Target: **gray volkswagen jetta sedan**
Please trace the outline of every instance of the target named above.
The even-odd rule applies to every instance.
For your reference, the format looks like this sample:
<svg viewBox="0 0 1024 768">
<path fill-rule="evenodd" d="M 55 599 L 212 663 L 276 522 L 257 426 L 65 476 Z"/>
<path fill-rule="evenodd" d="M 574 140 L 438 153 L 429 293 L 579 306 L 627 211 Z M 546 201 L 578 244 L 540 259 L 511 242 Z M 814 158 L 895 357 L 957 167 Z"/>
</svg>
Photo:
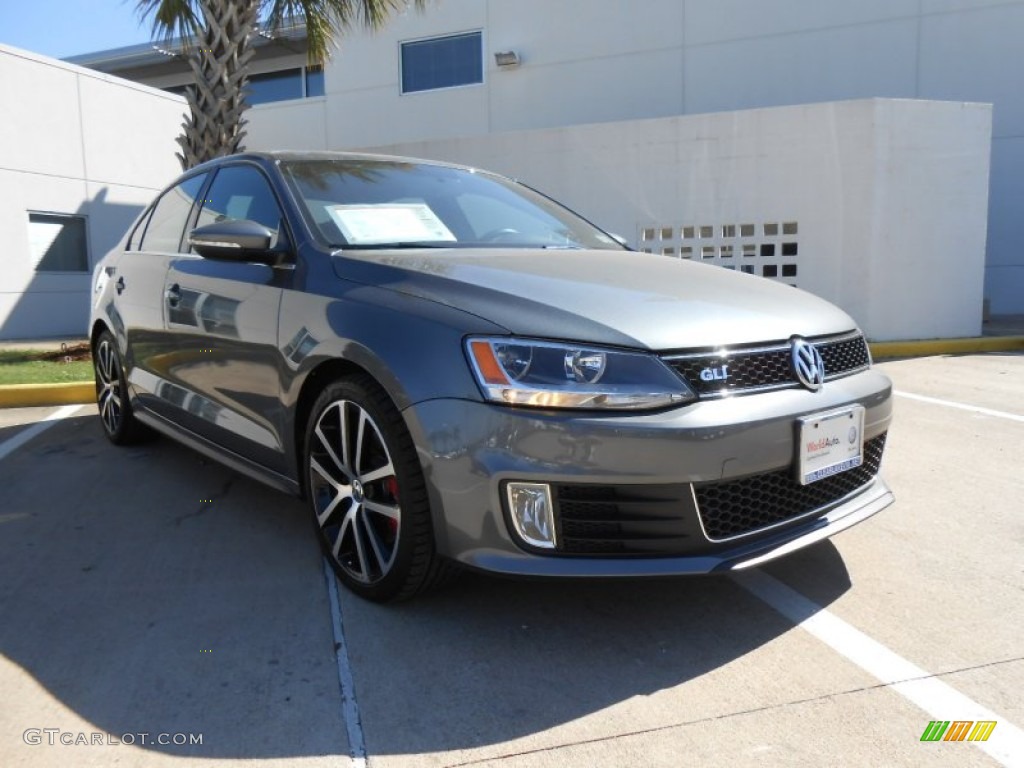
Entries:
<svg viewBox="0 0 1024 768">
<path fill-rule="evenodd" d="M 698 263 L 635 252 L 575 214 L 525 185 L 476 169 L 410 159 L 347 154 L 282 152 L 234 155 L 195 167 L 162 193 L 94 270 L 90 326 L 100 420 L 107 437 L 121 445 L 157 430 L 265 483 L 305 498 L 321 544 L 341 581 L 360 596 L 379 601 L 407 598 L 435 585 L 459 565 L 507 575 L 559 577 L 653 576 L 722 572 L 757 565 L 849 528 L 894 500 L 878 473 L 891 416 L 891 383 L 872 366 L 866 341 L 851 318 L 831 304 L 787 285 Z"/>
</svg>

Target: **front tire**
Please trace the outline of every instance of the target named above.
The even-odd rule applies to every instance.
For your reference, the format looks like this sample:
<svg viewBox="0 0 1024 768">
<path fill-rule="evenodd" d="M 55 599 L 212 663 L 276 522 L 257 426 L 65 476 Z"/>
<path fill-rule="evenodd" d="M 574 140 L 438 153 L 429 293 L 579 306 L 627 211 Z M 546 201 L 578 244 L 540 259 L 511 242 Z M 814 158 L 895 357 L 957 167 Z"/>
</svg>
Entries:
<svg viewBox="0 0 1024 768">
<path fill-rule="evenodd" d="M 413 444 L 399 412 L 388 397 L 370 377 L 360 375 L 341 379 L 327 386 L 314 405 L 305 433 L 305 467 L 309 500 L 320 545 L 339 579 L 353 592 L 374 602 L 405 600 L 438 584 L 452 566 L 437 555 L 425 482 Z"/>
</svg>

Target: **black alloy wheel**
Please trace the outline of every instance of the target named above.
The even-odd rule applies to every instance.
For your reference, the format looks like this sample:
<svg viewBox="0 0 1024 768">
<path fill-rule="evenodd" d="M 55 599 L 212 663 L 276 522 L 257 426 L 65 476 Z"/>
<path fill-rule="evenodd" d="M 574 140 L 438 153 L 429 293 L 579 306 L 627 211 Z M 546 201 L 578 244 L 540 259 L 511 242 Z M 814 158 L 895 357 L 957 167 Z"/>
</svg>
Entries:
<svg viewBox="0 0 1024 768">
<path fill-rule="evenodd" d="M 104 433 L 111 442 L 118 445 L 132 444 L 148 437 L 150 433 L 135 417 L 130 402 L 125 378 L 115 339 L 109 331 L 103 331 L 97 339 L 92 353 L 98 409 Z"/>
<path fill-rule="evenodd" d="M 407 599 L 439 584 L 453 567 L 436 553 L 428 499 L 422 469 L 403 420 L 388 396 L 367 376 L 352 376 L 329 384 L 315 403 L 306 429 L 305 456 L 308 495 L 320 544 L 339 579 L 357 595 L 379 602 Z"/>
</svg>

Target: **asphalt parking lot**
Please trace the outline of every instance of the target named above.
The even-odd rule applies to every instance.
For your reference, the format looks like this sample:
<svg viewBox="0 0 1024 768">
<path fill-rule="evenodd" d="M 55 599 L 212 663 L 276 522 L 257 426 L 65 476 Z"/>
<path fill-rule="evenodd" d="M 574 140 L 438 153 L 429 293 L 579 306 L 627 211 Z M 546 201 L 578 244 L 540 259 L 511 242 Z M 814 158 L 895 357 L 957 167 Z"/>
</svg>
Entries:
<svg viewBox="0 0 1024 768">
<path fill-rule="evenodd" d="M 1024 353 L 917 358 L 883 363 L 899 392 L 883 470 L 898 499 L 895 505 L 833 540 L 739 577 L 609 582 L 506 581 L 470 574 L 438 594 L 402 606 L 376 607 L 338 590 L 326 575 L 302 503 L 269 490 L 166 439 L 124 450 L 105 441 L 92 406 L 0 410 L 0 766 L 266 765 L 313 766 L 617 766 L 1024 765 Z M 989 742 L 921 742 L 931 720 L 996 720 Z"/>
</svg>

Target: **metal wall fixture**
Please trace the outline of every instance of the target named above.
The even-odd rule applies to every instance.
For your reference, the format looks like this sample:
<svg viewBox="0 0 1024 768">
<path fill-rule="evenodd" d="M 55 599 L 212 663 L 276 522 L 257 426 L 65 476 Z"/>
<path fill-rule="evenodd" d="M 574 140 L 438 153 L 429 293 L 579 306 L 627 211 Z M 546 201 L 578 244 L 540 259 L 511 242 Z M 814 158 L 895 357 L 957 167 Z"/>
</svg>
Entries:
<svg viewBox="0 0 1024 768">
<path fill-rule="evenodd" d="M 495 62 L 498 67 L 509 68 L 519 66 L 521 62 L 518 52 L 510 50 L 511 51 L 502 51 L 494 53 Z"/>
</svg>

